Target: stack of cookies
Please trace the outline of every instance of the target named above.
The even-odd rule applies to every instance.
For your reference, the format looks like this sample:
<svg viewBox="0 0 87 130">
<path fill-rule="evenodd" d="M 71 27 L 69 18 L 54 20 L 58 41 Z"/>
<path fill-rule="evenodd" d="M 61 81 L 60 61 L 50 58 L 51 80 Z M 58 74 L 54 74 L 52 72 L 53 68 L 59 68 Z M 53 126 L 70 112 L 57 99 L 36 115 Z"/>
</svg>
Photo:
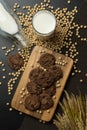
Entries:
<svg viewBox="0 0 87 130">
<path fill-rule="evenodd" d="M 53 94 L 54 96 L 56 92 L 56 83 L 59 79 L 63 77 L 63 72 L 61 68 L 59 66 L 55 65 L 56 59 L 54 55 L 47 53 L 43 54 L 42 54 L 39 59 L 38 64 L 39 62 L 40 67 L 39 67 L 32 69 L 29 75 L 29 77 L 30 81 L 28 82 L 26 88 L 27 86 L 27 91 L 29 92 L 29 96 L 26 97 L 25 102 L 25 107 L 27 110 L 34 111 L 39 109 L 40 110 L 46 110 L 52 107 L 53 107 L 54 103 L 52 98 Z"/>
</svg>

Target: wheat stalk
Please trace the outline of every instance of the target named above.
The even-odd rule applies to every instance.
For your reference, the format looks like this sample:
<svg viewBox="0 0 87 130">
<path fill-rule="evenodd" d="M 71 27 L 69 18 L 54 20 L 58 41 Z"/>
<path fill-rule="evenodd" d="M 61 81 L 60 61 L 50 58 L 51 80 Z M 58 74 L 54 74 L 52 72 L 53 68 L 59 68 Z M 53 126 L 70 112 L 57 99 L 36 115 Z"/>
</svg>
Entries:
<svg viewBox="0 0 87 130">
<path fill-rule="evenodd" d="M 87 96 L 81 96 L 81 94 L 77 96 L 76 96 L 72 94 L 71 95 L 70 97 L 69 95 L 65 90 L 66 98 L 63 99 L 63 103 L 59 103 L 63 111 L 63 113 L 61 114 L 57 113 L 56 115 L 56 119 L 54 119 L 53 123 L 57 126 L 59 130 L 87 130 Z"/>
</svg>

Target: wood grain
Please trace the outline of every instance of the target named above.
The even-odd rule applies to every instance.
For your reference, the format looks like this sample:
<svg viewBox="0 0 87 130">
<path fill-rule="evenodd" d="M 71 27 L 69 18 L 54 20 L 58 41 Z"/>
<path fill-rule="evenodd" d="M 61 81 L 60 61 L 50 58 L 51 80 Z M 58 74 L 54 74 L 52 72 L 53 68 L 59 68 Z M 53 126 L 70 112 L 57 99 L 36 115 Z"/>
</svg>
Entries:
<svg viewBox="0 0 87 130">
<path fill-rule="evenodd" d="M 60 98 L 64 89 L 66 83 L 68 78 L 73 65 L 73 60 L 70 58 L 58 53 L 52 52 L 52 51 L 42 47 L 38 46 L 36 46 L 33 50 L 28 62 L 28 63 L 22 76 L 19 83 L 13 98 L 11 104 L 13 108 L 24 113 L 32 116 L 45 121 L 50 121 L 52 118 L 54 114 Z M 29 80 L 29 75 L 30 71 L 34 68 L 36 68 L 38 64 L 37 62 L 41 55 L 42 54 L 41 51 L 43 52 L 43 50 L 46 52 L 50 53 L 54 55 L 57 61 L 59 60 L 59 57 L 62 57 L 62 61 L 66 61 L 67 62 L 65 66 L 61 66 L 61 67 L 63 71 L 63 78 L 60 79 L 60 81 L 61 87 L 57 88 L 55 96 L 56 98 L 53 97 L 54 102 L 54 106 L 50 109 L 50 113 L 46 112 L 48 111 L 43 111 L 43 113 L 41 114 L 35 111 L 35 112 L 30 111 L 26 109 L 25 109 L 24 105 L 24 101 L 27 95 L 27 92 L 26 85 Z M 22 102 L 22 103 L 20 102 L 21 100 Z M 24 97 L 23 95 L 24 92 Z M 33 68 L 32 67 L 33 65 Z"/>
</svg>

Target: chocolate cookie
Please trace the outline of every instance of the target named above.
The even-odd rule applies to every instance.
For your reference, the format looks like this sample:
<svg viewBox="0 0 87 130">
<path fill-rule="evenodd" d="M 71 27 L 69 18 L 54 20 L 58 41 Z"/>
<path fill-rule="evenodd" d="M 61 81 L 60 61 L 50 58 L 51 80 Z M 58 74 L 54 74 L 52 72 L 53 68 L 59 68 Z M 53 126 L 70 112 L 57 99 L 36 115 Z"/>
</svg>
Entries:
<svg viewBox="0 0 87 130">
<path fill-rule="evenodd" d="M 63 72 L 61 68 L 55 65 L 51 66 L 48 68 L 48 71 L 52 72 L 53 76 L 55 78 L 55 82 L 56 81 L 63 77 Z"/>
<path fill-rule="evenodd" d="M 43 71 L 43 69 L 42 69 L 38 67 L 32 70 L 31 71 L 29 75 L 30 80 L 36 82 L 38 78 L 38 74 L 39 76 Z"/>
<path fill-rule="evenodd" d="M 27 90 L 28 90 L 30 94 L 34 94 L 39 95 L 42 91 L 41 87 L 35 83 L 33 82 L 28 82 L 27 86 Z"/>
<path fill-rule="evenodd" d="M 20 69 L 23 65 L 24 63 L 23 58 L 18 54 L 13 54 L 15 55 L 11 55 L 8 60 L 8 65 L 9 65 L 11 69 L 16 70 Z"/>
<path fill-rule="evenodd" d="M 39 97 L 35 95 L 32 95 L 28 96 L 25 100 L 25 108 L 29 110 L 33 111 L 37 110 L 40 106 L 40 104 Z"/>
<path fill-rule="evenodd" d="M 44 71 L 38 75 L 38 77 L 37 84 L 41 86 L 41 87 L 46 89 L 47 88 L 51 86 L 54 82 L 54 78 L 51 72 Z"/>
<path fill-rule="evenodd" d="M 41 108 L 43 110 L 44 110 L 48 109 L 52 107 L 54 103 L 51 97 L 46 93 L 42 93 L 40 96 Z"/>
<path fill-rule="evenodd" d="M 46 93 L 51 96 L 55 95 L 56 91 L 56 86 L 55 85 L 48 88 L 49 89 L 44 90 L 45 92 Z"/>
<path fill-rule="evenodd" d="M 42 67 L 47 68 L 50 66 L 54 65 L 56 60 L 54 56 L 54 55 L 47 53 L 46 53 L 42 55 L 41 56 L 38 62 L 39 62 Z"/>
</svg>

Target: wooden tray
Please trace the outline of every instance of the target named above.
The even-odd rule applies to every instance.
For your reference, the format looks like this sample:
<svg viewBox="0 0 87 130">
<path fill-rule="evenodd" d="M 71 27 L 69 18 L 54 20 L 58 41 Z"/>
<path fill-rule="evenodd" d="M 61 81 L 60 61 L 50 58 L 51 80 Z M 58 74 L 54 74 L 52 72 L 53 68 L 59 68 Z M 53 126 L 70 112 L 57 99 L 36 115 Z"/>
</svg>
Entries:
<svg viewBox="0 0 87 130">
<path fill-rule="evenodd" d="M 63 91 L 67 80 L 73 65 L 73 60 L 70 58 L 58 53 L 52 52 L 52 51 L 42 47 L 38 46 L 36 46 L 33 50 L 33 51 L 29 59 L 28 63 L 22 76 L 20 81 L 13 98 L 11 103 L 12 107 L 19 111 L 23 112 L 24 113 L 32 116 L 45 121 L 50 121 L 52 118 L 54 114 L 58 103 L 61 95 Z M 26 85 L 29 80 L 29 74 L 32 69 L 38 66 L 38 63 L 37 62 L 40 57 L 41 54 L 45 52 L 47 52 L 53 54 L 58 62 L 58 65 L 59 63 L 63 71 L 63 78 L 60 79 L 60 82 L 61 86 L 57 88 L 55 96 L 53 96 L 54 104 L 54 105 L 51 109 L 47 111 L 48 110 L 43 111 L 42 115 L 40 110 L 40 112 L 37 111 L 33 112 L 26 109 L 25 110 L 24 103 L 25 97 L 27 96 L 27 92 Z"/>
</svg>

